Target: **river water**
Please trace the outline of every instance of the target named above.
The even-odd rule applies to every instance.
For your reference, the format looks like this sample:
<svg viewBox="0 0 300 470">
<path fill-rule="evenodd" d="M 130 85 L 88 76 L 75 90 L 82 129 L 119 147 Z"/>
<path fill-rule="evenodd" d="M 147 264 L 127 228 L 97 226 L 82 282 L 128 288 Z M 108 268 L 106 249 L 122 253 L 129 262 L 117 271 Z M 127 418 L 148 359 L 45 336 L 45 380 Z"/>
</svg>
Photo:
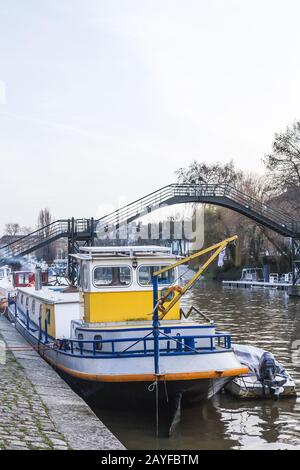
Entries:
<svg viewBox="0 0 300 470">
<path fill-rule="evenodd" d="M 288 299 L 287 293 L 274 290 L 254 289 L 236 289 L 224 288 L 219 283 L 203 283 L 185 296 L 183 308 L 193 304 L 204 313 L 214 320 L 220 331 L 232 332 L 233 342 L 254 345 L 272 352 L 291 374 L 297 385 L 298 398 L 283 398 L 278 401 L 268 400 L 242 401 L 225 394 L 220 394 L 205 404 L 183 409 L 181 422 L 175 434 L 170 438 L 155 438 L 155 432 L 153 412 L 144 411 L 104 409 L 99 404 L 95 410 L 98 416 L 128 449 L 191 449 L 195 450 L 210 449 L 261 449 L 300 448 L 300 354 L 297 349 L 293 349 L 293 342 L 298 341 L 300 350 L 300 299 Z"/>
</svg>

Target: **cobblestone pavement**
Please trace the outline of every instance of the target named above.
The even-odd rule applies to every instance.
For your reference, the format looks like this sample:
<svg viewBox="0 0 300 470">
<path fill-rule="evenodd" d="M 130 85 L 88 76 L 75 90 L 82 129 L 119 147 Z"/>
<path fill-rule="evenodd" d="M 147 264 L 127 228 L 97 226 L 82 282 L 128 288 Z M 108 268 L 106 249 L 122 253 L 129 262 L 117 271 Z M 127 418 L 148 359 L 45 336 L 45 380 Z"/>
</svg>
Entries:
<svg viewBox="0 0 300 470">
<path fill-rule="evenodd" d="M 0 361 L 0 449 L 39 450 L 65 450 L 70 448 L 63 435 L 57 431 L 50 417 L 46 407 L 31 382 L 27 377 L 22 367 L 16 360 L 10 351 L 6 349 L 6 356 L 5 361 Z M 4 341 L 0 334 L 0 342 Z"/>
</svg>

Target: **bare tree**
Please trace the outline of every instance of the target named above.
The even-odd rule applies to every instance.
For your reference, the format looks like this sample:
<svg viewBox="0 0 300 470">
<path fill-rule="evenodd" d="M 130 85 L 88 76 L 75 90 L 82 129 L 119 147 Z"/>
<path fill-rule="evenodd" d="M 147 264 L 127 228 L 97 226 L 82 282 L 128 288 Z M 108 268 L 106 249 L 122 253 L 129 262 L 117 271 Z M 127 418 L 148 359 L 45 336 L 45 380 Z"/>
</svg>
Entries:
<svg viewBox="0 0 300 470">
<path fill-rule="evenodd" d="M 50 210 L 47 208 L 40 210 L 38 217 L 38 228 L 41 229 L 40 236 L 41 240 L 47 239 L 50 234 L 50 229 L 49 225 L 50 225 L 53 219 Z M 53 262 L 55 257 L 56 249 L 55 242 L 49 244 L 45 244 L 45 246 L 37 251 L 37 256 L 49 263 Z"/>
<path fill-rule="evenodd" d="M 220 185 L 221 184 L 228 184 L 232 186 L 236 186 L 242 176 L 242 172 L 235 168 L 233 161 L 223 164 L 219 162 L 211 164 L 209 164 L 202 162 L 193 161 L 187 168 L 181 168 L 176 171 L 178 182 L 183 183 L 199 183 Z"/>
<path fill-rule="evenodd" d="M 48 226 L 52 221 L 52 216 L 50 210 L 47 208 L 40 210 L 38 217 L 38 228 L 42 228 Z"/>
<path fill-rule="evenodd" d="M 261 262 L 262 255 L 266 250 L 275 252 L 288 258 L 286 247 L 281 236 L 273 233 L 264 227 L 257 225 L 257 223 L 234 211 L 225 208 L 212 205 L 205 205 L 205 240 L 211 242 L 218 241 L 223 238 L 237 233 L 239 240 L 236 249 L 230 245 L 231 260 L 235 261 L 236 266 L 245 265 L 259 265 Z M 251 197 L 264 204 L 270 204 L 275 194 L 269 190 L 269 186 L 266 181 L 265 175 L 261 176 L 254 173 L 247 173 L 235 168 L 233 162 L 225 164 L 220 163 L 210 164 L 194 162 L 186 169 L 181 169 L 177 171 L 177 175 L 180 182 L 201 182 L 215 184 L 228 184 L 232 186 Z"/>
<path fill-rule="evenodd" d="M 263 161 L 268 171 L 267 178 L 268 188 L 273 194 L 273 204 L 277 207 L 279 207 L 295 218 L 299 219 L 300 215 L 300 123 L 299 121 L 286 128 L 285 132 L 275 134 L 275 138 L 273 144 L 273 151 L 264 157 Z"/>
<path fill-rule="evenodd" d="M 11 236 L 15 236 L 19 234 L 20 234 L 21 228 L 19 224 L 17 223 L 9 223 L 5 225 L 5 234 Z"/>
<path fill-rule="evenodd" d="M 269 172 L 269 182 L 271 189 L 282 192 L 291 189 L 300 188 L 300 122 L 296 122 L 291 126 L 287 127 L 286 131 L 282 133 L 276 133 L 272 148 L 273 149 L 272 153 L 266 155 L 263 159 L 264 164 Z"/>
</svg>

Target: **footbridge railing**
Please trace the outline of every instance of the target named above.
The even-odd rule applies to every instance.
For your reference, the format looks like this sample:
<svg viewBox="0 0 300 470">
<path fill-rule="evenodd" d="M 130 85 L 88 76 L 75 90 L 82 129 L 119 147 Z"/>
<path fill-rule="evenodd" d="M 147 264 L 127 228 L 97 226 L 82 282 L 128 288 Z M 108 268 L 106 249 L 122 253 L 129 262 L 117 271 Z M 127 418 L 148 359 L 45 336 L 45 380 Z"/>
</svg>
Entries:
<svg viewBox="0 0 300 470">
<path fill-rule="evenodd" d="M 218 205 L 226 207 L 238 212 L 273 230 L 282 235 L 290 237 L 300 237 L 300 223 L 291 218 L 283 211 L 279 209 L 275 209 L 270 202 L 263 203 L 226 184 L 215 185 L 211 184 L 171 184 L 160 189 L 121 208 L 105 216 L 98 220 L 97 231 L 99 235 L 131 222 L 159 208 L 173 204 L 186 203 L 206 203 Z"/>
<path fill-rule="evenodd" d="M 142 217 L 162 207 L 182 203 L 206 203 L 226 207 L 252 219 L 257 223 L 265 226 L 284 236 L 300 240 L 300 221 L 295 220 L 283 211 L 273 206 L 271 201 L 261 202 L 229 185 L 225 184 L 202 184 L 170 184 L 96 220 L 92 219 L 66 219 L 58 220 L 12 242 L 0 247 L 0 264 L 34 251 L 64 236 L 73 242 L 68 245 L 74 247 L 74 241 L 81 241 L 93 243 L 93 239 L 98 235 L 102 235 Z"/>
<path fill-rule="evenodd" d="M 92 223 L 93 219 L 63 219 L 55 221 L 28 234 L 12 242 L 0 247 L 0 262 L 11 261 L 15 258 L 22 256 L 39 249 L 46 245 L 51 243 L 60 238 L 70 238 L 72 237 L 85 239 L 86 238 L 91 237 Z"/>
</svg>

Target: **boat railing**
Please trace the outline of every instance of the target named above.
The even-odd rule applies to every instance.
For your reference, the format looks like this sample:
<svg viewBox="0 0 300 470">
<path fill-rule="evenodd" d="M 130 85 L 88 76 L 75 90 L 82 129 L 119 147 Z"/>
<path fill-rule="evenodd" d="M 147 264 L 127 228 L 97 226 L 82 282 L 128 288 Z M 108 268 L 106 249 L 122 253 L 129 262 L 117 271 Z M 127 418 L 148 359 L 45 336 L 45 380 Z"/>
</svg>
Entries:
<svg viewBox="0 0 300 470">
<path fill-rule="evenodd" d="M 57 349 L 68 354 L 79 355 L 83 357 L 100 356 L 105 357 L 109 356 L 118 357 L 134 357 L 138 355 L 150 356 L 154 356 L 154 341 L 153 336 L 148 335 L 143 338 L 132 337 L 128 338 L 87 340 L 83 339 L 63 339 L 58 341 L 56 345 Z M 163 341 L 164 343 L 160 348 L 160 355 L 163 356 L 167 355 L 196 354 L 203 352 L 215 352 L 231 349 L 231 336 L 227 333 L 217 333 L 213 335 L 176 336 L 164 335 L 159 337 L 160 345 Z M 207 340 L 205 347 L 197 344 L 198 340 Z M 124 349 L 118 349 L 120 345 L 129 345 Z M 111 345 L 104 351 L 103 349 L 104 345 Z M 139 343 L 142 347 L 135 348 Z"/>
</svg>

